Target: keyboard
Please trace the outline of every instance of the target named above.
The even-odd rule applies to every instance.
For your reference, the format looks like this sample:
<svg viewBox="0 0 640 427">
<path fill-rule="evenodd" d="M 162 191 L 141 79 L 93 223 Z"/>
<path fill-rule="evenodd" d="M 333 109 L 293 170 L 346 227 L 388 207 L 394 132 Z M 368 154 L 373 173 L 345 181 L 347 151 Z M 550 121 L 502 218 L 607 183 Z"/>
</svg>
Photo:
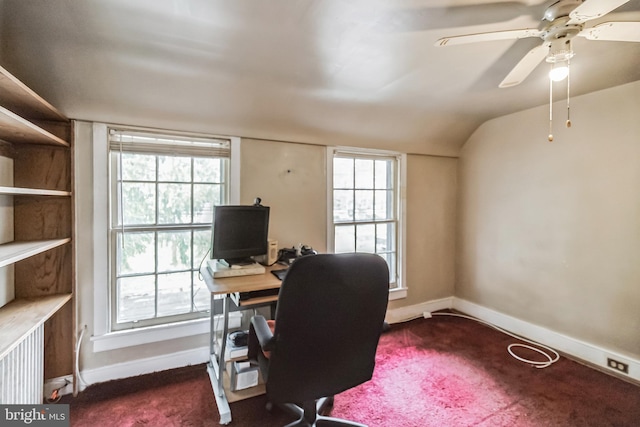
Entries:
<svg viewBox="0 0 640 427">
<path fill-rule="evenodd" d="M 284 268 L 286 269 L 273 270 L 270 272 L 274 275 L 280 280 L 282 281 L 285 277 L 288 271 L 288 269 Z"/>
</svg>

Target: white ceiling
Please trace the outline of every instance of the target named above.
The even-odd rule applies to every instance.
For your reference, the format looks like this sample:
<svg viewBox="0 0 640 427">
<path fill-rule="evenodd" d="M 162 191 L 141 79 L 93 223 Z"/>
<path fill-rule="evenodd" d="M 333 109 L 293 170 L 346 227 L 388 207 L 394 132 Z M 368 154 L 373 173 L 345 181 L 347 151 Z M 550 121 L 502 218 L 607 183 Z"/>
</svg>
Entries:
<svg viewBox="0 0 640 427">
<path fill-rule="evenodd" d="M 487 119 L 547 103 L 549 94 L 546 64 L 541 64 L 523 84 L 500 90 L 497 85 L 528 50 L 542 42 L 538 39 L 495 41 L 458 46 L 434 47 L 437 38 L 453 35 L 520 28 L 538 28 L 545 8 L 554 1 L 401 0 L 0 0 L 0 63 L 71 118 L 298 142 L 395 148 L 406 152 L 454 156 L 473 131 Z M 640 80 L 640 43 L 592 41 L 575 38 L 571 80 L 572 96 Z M 640 0 L 633 0 L 598 21 L 589 21 L 588 27 L 602 21 L 640 21 Z M 557 91 L 557 99 L 565 98 L 564 89 Z"/>
</svg>

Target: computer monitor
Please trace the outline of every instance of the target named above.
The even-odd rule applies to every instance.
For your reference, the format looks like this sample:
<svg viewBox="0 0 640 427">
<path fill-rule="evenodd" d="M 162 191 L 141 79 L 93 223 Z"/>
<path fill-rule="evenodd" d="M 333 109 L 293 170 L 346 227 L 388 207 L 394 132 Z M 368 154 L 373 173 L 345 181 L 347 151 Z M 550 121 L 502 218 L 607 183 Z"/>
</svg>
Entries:
<svg viewBox="0 0 640 427">
<path fill-rule="evenodd" d="M 222 205 L 214 207 L 214 215 L 212 229 L 212 245 L 211 258 L 229 266 L 251 264 L 255 262 L 251 257 L 266 254 L 268 249 L 268 239 L 269 207 L 259 205 Z"/>
</svg>

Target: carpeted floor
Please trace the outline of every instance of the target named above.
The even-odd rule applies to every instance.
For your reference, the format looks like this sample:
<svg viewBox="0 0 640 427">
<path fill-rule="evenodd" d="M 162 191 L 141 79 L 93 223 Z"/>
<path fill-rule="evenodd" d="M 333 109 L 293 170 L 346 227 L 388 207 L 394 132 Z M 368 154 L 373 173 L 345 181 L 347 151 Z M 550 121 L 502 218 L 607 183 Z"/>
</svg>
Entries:
<svg viewBox="0 0 640 427">
<path fill-rule="evenodd" d="M 563 358 L 549 368 L 537 369 L 516 360 L 508 354 L 506 348 L 514 339 L 488 327 L 466 319 L 439 316 L 431 319 L 420 319 L 392 326 L 382 337 L 378 348 L 376 369 L 371 381 L 336 396 L 331 414 L 364 423 L 371 427 L 488 426 L 595 426 L 640 426 L 640 387 Z M 71 404 L 71 426 L 217 426 L 219 418 L 204 364 L 90 386 L 76 398 L 65 396 L 63 402 Z M 237 427 L 281 426 L 293 420 L 277 409 L 270 413 L 265 410 L 266 396 L 258 397 L 231 404 L 233 422 L 229 425 Z M 534 357 L 523 350 L 518 354 Z"/>
</svg>

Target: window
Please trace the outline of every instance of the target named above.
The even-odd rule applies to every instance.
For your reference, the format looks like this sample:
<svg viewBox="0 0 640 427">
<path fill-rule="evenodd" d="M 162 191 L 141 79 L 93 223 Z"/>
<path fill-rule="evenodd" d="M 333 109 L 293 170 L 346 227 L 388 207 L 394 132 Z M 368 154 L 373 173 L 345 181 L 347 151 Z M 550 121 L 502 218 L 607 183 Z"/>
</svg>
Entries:
<svg viewBox="0 0 640 427">
<path fill-rule="evenodd" d="M 333 152 L 332 167 L 332 198 L 330 202 L 332 207 L 330 239 L 333 239 L 333 249 L 335 253 L 356 252 L 376 253 L 386 260 L 390 270 L 390 288 L 399 288 L 401 275 L 399 246 L 401 231 L 399 190 L 400 155 L 359 153 L 337 150 Z"/>
<path fill-rule="evenodd" d="M 210 230 L 214 205 L 228 202 L 228 173 L 229 141 L 221 139 L 158 134 L 131 130 L 109 129 L 110 170 L 109 235 L 110 254 L 111 330 L 120 330 L 185 320 L 207 316 L 210 309 L 210 294 L 198 276 L 199 267 L 210 247 Z"/>
</svg>

